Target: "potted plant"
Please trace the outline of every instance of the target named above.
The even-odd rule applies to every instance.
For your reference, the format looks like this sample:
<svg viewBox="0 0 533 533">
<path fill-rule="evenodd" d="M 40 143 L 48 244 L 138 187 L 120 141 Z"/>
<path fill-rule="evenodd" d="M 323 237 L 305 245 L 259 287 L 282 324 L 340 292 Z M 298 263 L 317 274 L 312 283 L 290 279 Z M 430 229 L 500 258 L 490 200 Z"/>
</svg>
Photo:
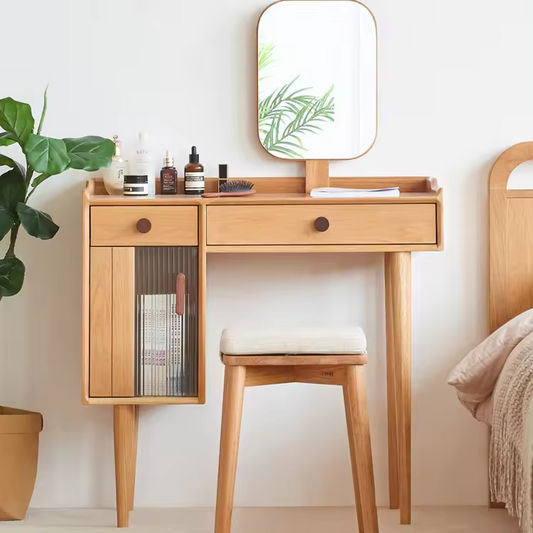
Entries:
<svg viewBox="0 0 533 533">
<path fill-rule="evenodd" d="M 31 207 L 28 202 L 36 189 L 48 179 L 69 169 L 96 171 L 109 165 L 115 148 L 111 140 L 96 136 L 57 139 L 41 135 L 47 108 L 47 91 L 45 91 L 43 107 L 38 125 L 36 126 L 30 105 L 8 98 L 0 99 L 0 148 L 15 144 L 19 144 L 25 159 L 24 165 L 0 152 L 0 168 L 7 167 L 7 171 L 0 175 L 0 240 L 9 239 L 9 244 L 4 257 L 0 259 L 0 300 L 16 295 L 22 289 L 26 269 L 21 259 L 16 256 L 15 248 L 20 229 L 25 230 L 30 236 L 45 240 L 53 238 L 59 229 L 49 214 Z M 42 414 L 0 406 L 0 520 L 22 519 L 26 513 L 34 488 L 37 466 L 39 434 L 42 428 Z"/>
</svg>

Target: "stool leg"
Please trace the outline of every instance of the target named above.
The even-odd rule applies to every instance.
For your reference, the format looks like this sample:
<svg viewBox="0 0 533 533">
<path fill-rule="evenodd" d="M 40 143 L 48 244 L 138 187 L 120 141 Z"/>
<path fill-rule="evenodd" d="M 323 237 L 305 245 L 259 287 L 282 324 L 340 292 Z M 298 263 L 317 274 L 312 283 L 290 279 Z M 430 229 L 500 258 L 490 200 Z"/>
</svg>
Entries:
<svg viewBox="0 0 533 533">
<path fill-rule="evenodd" d="M 353 435 L 353 428 L 351 412 L 348 386 L 344 384 L 343 389 L 344 402 L 346 417 L 348 438 L 349 444 L 351 465 L 356 508 L 359 533 L 364 533 L 361 499 L 358 488 L 358 480 L 356 458 L 356 450 Z"/>
<path fill-rule="evenodd" d="M 364 375 L 364 366 L 348 366 L 347 371 L 347 386 L 348 400 L 346 404 L 348 409 L 347 416 L 351 421 L 351 428 L 349 423 L 347 429 L 351 430 L 355 451 L 354 455 L 356 468 L 354 472 L 357 478 L 354 489 L 359 494 L 362 519 L 362 527 L 365 533 L 378 533 L 378 525 L 373 468 L 371 444 L 366 395 L 366 385 Z"/>
<path fill-rule="evenodd" d="M 238 451 L 246 372 L 246 367 L 240 366 L 226 366 L 225 371 L 223 404 L 219 460 L 218 482 L 216 508 L 215 527 L 215 533 L 230 533 L 232 515 Z"/>
</svg>

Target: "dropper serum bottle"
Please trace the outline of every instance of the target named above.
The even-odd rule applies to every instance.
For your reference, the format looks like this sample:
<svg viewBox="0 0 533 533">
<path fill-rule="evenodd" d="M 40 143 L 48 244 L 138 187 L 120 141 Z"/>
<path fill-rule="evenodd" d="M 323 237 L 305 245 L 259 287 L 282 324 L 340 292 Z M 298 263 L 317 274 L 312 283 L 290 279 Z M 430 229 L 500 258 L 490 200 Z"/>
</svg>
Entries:
<svg viewBox="0 0 533 533">
<path fill-rule="evenodd" d="M 174 165 L 174 160 L 171 156 L 170 152 L 167 148 L 166 152 L 166 156 L 164 160 L 164 165 L 160 173 L 160 184 L 161 194 L 177 194 L 177 171 Z"/>
<path fill-rule="evenodd" d="M 205 191 L 205 178 L 203 165 L 199 163 L 199 155 L 197 152 L 196 146 L 192 146 L 191 153 L 189 156 L 189 164 L 186 165 L 184 171 L 184 191 L 186 195 L 202 195 Z"/>
</svg>

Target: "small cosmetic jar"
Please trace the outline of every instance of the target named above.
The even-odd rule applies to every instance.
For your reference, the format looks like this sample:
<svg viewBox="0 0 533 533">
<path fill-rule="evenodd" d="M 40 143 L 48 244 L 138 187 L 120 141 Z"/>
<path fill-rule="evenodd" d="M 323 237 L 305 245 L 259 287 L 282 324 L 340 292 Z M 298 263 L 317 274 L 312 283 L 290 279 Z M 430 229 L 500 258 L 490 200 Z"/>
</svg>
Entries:
<svg viewBox="0 0 533 533">
<path fill-rule="evenodd" d="M 124 175 L 124 189 L 123 194 L 126 196 L 148 196 L 148 175 Z"/>
</svg>

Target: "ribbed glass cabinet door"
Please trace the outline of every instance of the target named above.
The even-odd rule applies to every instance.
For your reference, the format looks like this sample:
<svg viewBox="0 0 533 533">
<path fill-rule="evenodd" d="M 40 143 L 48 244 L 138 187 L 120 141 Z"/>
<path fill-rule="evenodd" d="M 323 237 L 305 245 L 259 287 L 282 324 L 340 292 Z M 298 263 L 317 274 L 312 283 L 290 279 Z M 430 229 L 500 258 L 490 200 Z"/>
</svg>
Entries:
<svg viewBox="0 0 533 533">
<path fill-rule="evenodd" d="M 198 392 L 198 249 L 194 247 L 140 247 L 135 249 L 135 396 L 197 396 Z"/>
</svg>

